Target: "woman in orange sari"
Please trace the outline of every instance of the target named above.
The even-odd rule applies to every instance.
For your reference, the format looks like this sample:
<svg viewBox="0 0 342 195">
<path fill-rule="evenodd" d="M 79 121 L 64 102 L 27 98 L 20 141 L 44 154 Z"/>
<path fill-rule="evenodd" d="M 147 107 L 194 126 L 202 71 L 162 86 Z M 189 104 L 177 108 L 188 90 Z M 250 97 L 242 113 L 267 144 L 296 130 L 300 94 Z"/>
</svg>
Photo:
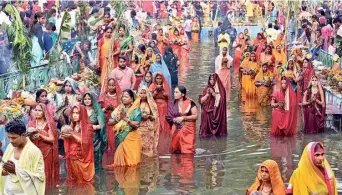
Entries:
<svg viewBox="0 0 342 195">
<path fill-rule="evenodd" d="M 105 87 L 104 90 L 100 96 L 99 101 L 99 103 L 101 106 L 105 115 L 106 120 L 107 136 L 107 152 L 112 153 L 114 153 L 115 148 L 115 144 L 113 126 L 108 124 L 111 114 L 114 110 L 120 103 L 120 98 L 122 93 L 120 88 L 117 82 L 113 78 L 109 78 Z"/>
<path fill-rule="evenodd" d="M 245 47 L 245 39 L 243 33 L 241 33 L 243 32 L 239 33 L 238 38 L 234 41 L 233 45 L 234 51 L 234 72 L 237 73 L 239 72 L 240 68 L 240 64 L 241 60 Z"/>
<path fill-rule="evenodd" d="M 109 68 L 110 57 L 112 58 L 113 67 L 110 68 L 114 68 L 118 66 L 118 57 L 120 53 L 120 45 L 119 41 L 115 40 L 114 39 L 113 45 L 111 45 L 112 41 L 112 28 L 110 27 L 106 27 L 105 31 L 105 35 L 99 40 L 98 45 L 98 65 L 101 72 L 101 75 L 100 80 L 101 86 L 104 86 L 107 78 L 108 78 L 109 74 L 111 71 Z M 109 56 L 111 52 L 110 51 L 112 48 L 112 57 L 110 56 Z"/>
<path fill-rule="evenodd" d="M 294 171 L 292 175 L 287 189 L 286 194 L 291 195 L 316 194 L 323 195 L 338 195 L 337 188 L 336 179 L 333 171 L 329 163 L 325 157 L 325 150 L 323 144 L 319 142 L 310 142 L 305 148 L 303 152 L 300 160 L 298 164 L 298 168 Z"/>
<path fill-rule="evenodd" d="M 189 60 L 190 47 L 190 43 L 188 39 L 188 36 L 185 34 L 184 29 L 185 28 L 181 28 L 180 34 L 181 38 L 181 60 L 183 60 L 179 63 L 183 64 L 187 64 Z"/>
<path fill-rule="evenodd" d="M 161 27 L 159 30 L 158 28 L 157 39 L 157 46 L 160 52 L 164 57 L 165 54 L 165 50 L 167 46 L 167 40 L 165 36 L 164 35 L 163 30 Z"/>
<path fill-rule="evenodd" d="M 255 78 L 256 74 L 257 74 L 259 69 L 259 65 L 256 59 L 256 55 L 253 51 L 250 55 L 250 58 L 248 62 L 246 63 L 241 63 L 242 79 L 242 89 L 244 89 L 245 93 L 247 98 L 252 98 L 256 97 L 256 93 Z"/>
<path fill-rule="evenodd" d="M 180 61 L 182 60 L 181 48 L 182 44 L 182 37 L 181 37 L 178 29 L 175 29 L 172 36 L 171 37 L 170 41 L 170 45 L 173 51 L 177 56 Z"/>
<path fill-rule="evenodd" d="M 147 47 L 144 57 L 142 59 L 140 64 L 136 67 L 135 72 L 143 75 L 149 70 L 150 66 L 154 63 L 156 59 L 156 55 L 154 53 L 153 49 L 149 47 L 148 49 Z"/>
<path fill-rule="evenodd" d="M 273 71 L 274 76 L 277 81 L 279 81 L 281 76 L 279 73 L 279 71 L 280 67 L 285 65 L 287 62 L 287 58 L 286 54 L 282 48 L 282 46 L 281 45 L 277 45 L 275 49 L 274 51 L 273 49 L 273 54 L 275 62 L 275 65 Z"/>
<path fill-rule="evenodd" d="M 66 157 L 66 163 L 68 176 L 66 182 L 67 185 L 72 185 L 76 183 L 93 183 L 94 181 L 95 168 L 94 161 L 93 133 L 92 126 L 88 118 L 87 111 L 83 105 L 79 104 L 72 106 L 70 118 L 71 118 L 71 122 L 69 126 L 63 126 L 61 133 L 61 137 L 64 141 Z"/>
<path fill-rule="evenodd" d="M 273 75 L 268 69 L 268 64 L 266 63 L 265 62 L 262 66 L 261 70 L 258 73 L 255 78 L 255 86 L 257 87 L 256 91 L 257 93 L 258 101 L 259 105 L 263 106 L 267 106 L 270 105 L 270 96 L 272 93 L 273 79 Z"/>
<path fill-rule="evenodd" d="M 167 81 L 162 73 L 159 72 L 155 74 L 153 82 L 149 88 L 153 96 L 153 97 L 157 104 L 158 108 L 159 119 L 160 125 L 160 132 L 165 132 L 169 133 L 170 131 L 170 127 L 165 117 L 167 113 L 168 103 L 169 103 L 171 98 L 170 93 L 170 89 L 169 85 Z"/>
<path fill-rule="evenodd" d="M 267 41 L 263 33 L 259 33 L 258 32 L 257 37 L 254 42 L 253 44 L 254 50 L 256 53 L 257 59 L 260 59 L 260 57 L 262 50 L 265 46 L 267 43 Z"/>
<path fill-rule="evenodd" d="M 271 135 L 278 136 L 293 136 L 296 134 L 297 120 L 297 110 L 298 112 L 297 98 L 296 94 L 291 86 L 290 82 L 284 75 L 281 79 L 281 87 L 274 91 L 272 95 L 271 108 L 272 106 L 272 118 Z"/>
<path fill-rule="evenodd" d="M 199 34 L 200 30 L 200 26 L 199 21 L 197 16 L 193 18 L 191 24 L 191 37 L 193 42 L 199 42 L 200 35 Z"/>
<path fill-rule="evenodd" d="M 261 53 L 260 57 L 260 61 L 262 64 L 267 62 L 269 66 L 269 70 L 273 72 L 275 59 L 272 52 L 272 47 L 270 45 L 266 45 L 265 51 Z"/>
<path fill-rule="evenodd" d="M 284 183 L 282 179 L 278 165 L 274 160 L 265 160 L 260 166 L 257 173 L 257 176 L 254 183 L 250 186 L 251 187 L 247 190 L 246 195 L 252 195 L 257 192 L 262 192 L 259 194 L 280 195 L 285 195 L 286 193 L 286 189 Z"/>
<path fill-rule="evenodd" d="M 196 129 L 196 122 L 198 113 L 196 105 L 190 98 L 186 97 L 186 88 L 182 86 L 177 86 L 174 91 L 174 96 L 175 100 L 174 100 L 169 104 L 167 116 L 166 115 L 167 120 L 172 127 L 171 131 L 172 137 L 170 148 L 170 153 L 175 154 L 195 154 Z"/>
<path fill-rule="evenodd" d="M 46 188 L 54 188 L 59 181 L 59 163 L 58 148 L 58 144 L 57 129 L 56 124 L 46 105 L 42 103 L 38 103 L 35 108 L 35 119 L 30 121 L 28 125 L 29 128 L 34 128 L 36 133 L 32 136 L 30 138 L 35 145 L 40 149 L 43 155 L 44 159 L 44 167 L 46 178 Z"/>
</svg>

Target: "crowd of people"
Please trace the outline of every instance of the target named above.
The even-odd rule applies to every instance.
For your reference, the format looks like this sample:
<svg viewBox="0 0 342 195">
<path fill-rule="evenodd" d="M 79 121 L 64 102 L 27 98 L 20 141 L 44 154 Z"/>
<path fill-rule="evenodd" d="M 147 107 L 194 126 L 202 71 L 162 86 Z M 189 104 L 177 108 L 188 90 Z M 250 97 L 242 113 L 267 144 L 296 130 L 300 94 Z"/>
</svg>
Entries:
<svg viewBox="0 0 342 195">
<path fill-rule="evenodd" d="M 104 169 L 113 169 L 120 167 L 139 166 L 142 158 L 158 156 L 161 151 L 176 154 L 195 155 L 196 122 L 200 115 L 200 125 L 198 133 L 200 137 L 227 136 L 227 106 L 230 100 L 231 87 L 240 88 L 243 105 L 253 100 L 261 107 L 272 107 L 272 115 L 271 136 L 291 137 L 296 135 L 298 129 L 297 122 L 302 119 L 304 123 L 304 134 L 323 133 L 324 128 L 326 104 L 324 90 L 312 64 L 320 49 L 338 54 L 341 23 L 338 10 L 333 16 L 326 0 L 321 7 L 316 6 L 312 13 L 308 12 L 308 4 L 302 3 L 300 13 L 290 13 L 289 25 L 285 23 L 282 5 L 247 0 L 243 5 L 236 2 L 148 1 L 126 2 L 124 19 L 114 17 L 115 8 L 108 3 L 92 2 L 81 28 L 76 15 L 80 15 L 77 4 L 71 3 L 66 5 L 64 0 L 58 8 L 52 0 L 40 7 L 38 1 L 29 6 L 25 3 L 11 2 L 22 17 L 32 44 L 32 67 L 40 65 L 51 48 L 56 44 L 60 44 L 67 59 L 78 55 L 87 67 L 95 70 L 99 77 L 99 94 L 84 86 L 77 85 L 77 81 L 71 78 L 65 78 L 60 89 L 50 99 L 48 90 L 40 89 L 35 92 L 36 102 L 31 108 L 28 125 L 19 120 L 8 121 L 5 127 L 10 142 L 2 157 L 0 190 L 6 194 L 44 194 L 47 189 L 56 187 L 60 180 L 59 171 L 61 158 L 66 160 L 67 177 L 64 185 L 69 186 L 94 183 L 96 173 Z M 260 165 L 255 182 L 245 193 L 249 194 L 295 194 L 322 194 L 337 195 L 336 179 L 332 170 L 325 157 L 324 145 L 319 142 L 311 142 L 304 150 L 297 168 L 293 174 L 286 189 L 276 162 L 268 159 Z M 208 75 L 208 81 L 197 100 L 193 100 L 187 96 L 187 89 L 183 86 L 178 85 L 179 69 L 189 63 L 190 47 L 200 41 L 202 25 L 214 24 L 217 18 L 222 18 L 215 30 L 213 44 L 218 47 L 219 53 L 213 65 L 216 71 Z M 232 23 L 233 19 L 230 12 L 244 12 L 248 14 L 238 14 L 251 21 L 258 17 L 267 19 L 267 27 L 259 32 L 254 39 L 248 28 L 238 34 Z M 57 32 L 64 31 L 62 18 L 68 11 L 71 16 L 71 27 L 67 33 L 67 41 L 58 43 Z M 83 42 L 77 39 L 80 32 L 86 28 L 90 29 L 89 40 Z M 97 53 L 95 57 L 85 52 L 85 45 L 97 47 Z M 300 28 L 296 30 L 294 23 L 297 14 Z M 111 159 L 109 163 L 102 161 L 107 154 Z M 59 8 L 63 11 L 61 17 L 57 17 Z M 3 19 L 6 23 L 11 23 L 10 16 L 7 21 Z M 231 21 L 226 25 L 225 20 Z"/>
</svg>

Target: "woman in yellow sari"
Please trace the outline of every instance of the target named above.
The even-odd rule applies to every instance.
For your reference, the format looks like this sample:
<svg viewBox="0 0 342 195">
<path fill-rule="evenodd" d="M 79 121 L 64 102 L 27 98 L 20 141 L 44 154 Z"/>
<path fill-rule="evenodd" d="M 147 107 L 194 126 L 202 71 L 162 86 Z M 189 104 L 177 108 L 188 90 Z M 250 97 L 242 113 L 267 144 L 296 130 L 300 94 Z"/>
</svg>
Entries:
<svg viewBox="0 0 342 195">
<path fill-rule="evenodd" d="M 244 58 L 240 64 L 240 72 L 241 84 L 241 88 L 242 90 L 246 89 L 244 88 L 246 85 L 246 81 L 247 77 L 243 77 L 243 71 L 244 67 L 247 67 L 250 59 L 250 52 L 245 52 L 244 54 Z"/>
<path fill-rule="evenodd" d="M 280 76 L 279 72 L 279 68 L 287 63 L 287 58 L 286 54 L 283 49 L 281 45 L 277 45 L 275 49 L 273 51 L 273 55 L 275 59 L 275 65 L 273 71 L 274 76 L 277 81 L 280 81 L 281 74 Z"/>
<path fill-rule="evenodd" d="M 288 186 L 286 194 L 291 195 L 304 195 L 308 194 L 327 195 L 337 195 L 336 179 L 332 170 L 329 164 L 324 155 L 324 147 L 322 143 L 316 142 L 310 142 L 305 148 L 303 152 L 297 168 L 292 175 Z"/>
<path fill-rule="evenodd" d="M 262 68 L 258 73 L 255 78 L 255 86 L 257 87 L 256 91 L 259 105 L 264 106 L 270 105 L 270 99 L 272 92 L 273 78 L 274 78 L 272 73 L 268 70 L 268 65 L 269 64 L 265 63 L 263 65 L 262 63 Z"/>
<path fill-rule="evenodd" d="M 141 159 L 141 138 L 140 134 L 137 130 L 141 121 L 140 98 L 136 96 L 132 90 L 127 89 L 123 91 L 121 99 L 121 104 L 114 111 L 109 122 L 110 125 L 113 124 L 115 133 L 115 146 L 116 150 L 114 156 L 114 163 L 108 167 L 128 166 L 132 166 L 140 164 Z"/>
<path fill-rule="evenodd" d="M 113 44 L 111 47 L 112 39 L 112 28 L 110 27 L 106 27 L 104 36 L 99 40 L 98 45 L 98 65 L 101 72 L 101 75 L 100 80 L 101 86 L 105 86 L 104 85 L 108 78 L 110 71 L 108 65 L 110 61 L 110 51 L 112 48 L 112 58 L 113 68 L 117 67 L 118 63 L 118 56 L 120 52 L 120 43 L 116 40 L 114 40 Z"/>
<path fill-rule="evenodd" d="M 248 62 L 247 63 L 243 63 L 241 64 L 242 76 L 242 87 L 244 90 L 247 98 L 252 98 L 256 97 L 256 87 L 254 83 L 255 83 L 255 77 L 258 71 L 259 67 L 256 57 L 255 51 L 250 54 L 250 58 Z"/>
<path fill-rule="evenodd" d="M 154 53 L 153 49 L 149 47 L 150 48 L 147 48 L 144 56 L 141 61 L 140 65 L 137 66 L 135 70 L 136 73 L 140 72 L 143 75 L 149 70 L 150 66 L 154 63 L 156 59 L 156 55 Z"/>
</svg>

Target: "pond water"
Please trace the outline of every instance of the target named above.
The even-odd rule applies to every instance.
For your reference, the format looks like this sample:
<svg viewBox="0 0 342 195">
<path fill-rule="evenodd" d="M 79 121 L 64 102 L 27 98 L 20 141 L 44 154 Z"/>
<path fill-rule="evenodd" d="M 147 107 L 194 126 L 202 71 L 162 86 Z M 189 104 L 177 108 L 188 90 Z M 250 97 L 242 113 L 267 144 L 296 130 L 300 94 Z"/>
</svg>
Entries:
<svg viewBox="0 0 342 195">
<path fill-rule="evenodd" d="M 197 136 L 196 147 L 197 154 L 193 156 L 183 155 L 169 155 L 168 150 L 168 137 L 161 135 L 162 140 L 160 150 L 160 157 L 143 159 L 140 168 L 124 168 L 112 170 L 106 170 L 96 175 L 96 183 L 92 186 L 76 186 L 71 188 L 61 187 L 50 194 L 95 194 L 121 194 L 213 194 L 217 193 L 221 194 L 238 195 L 244 194 L 246 190 L 254 181 L 258 167 L 265 159 L 273 159 L 279 164 L 283 181 L 288 182 L 293 171 L 296 167 L 303 149 L 310 141 L 323 141 L 326 149 L 326 156 L 335 172 L 338 182 L 339 191 L 342 192 L 342 158 L 339 154 L 342 150 L 342 134 L 331 131 L 318 135 L 305 135 L 301 133 L 302 126 L 301 117 L 299 117 L 298 134 L 295 138 L 273 138 L 269 136 L 271 121 L 271 108 L 257 108 L 255 102 L 241 102 L 240 93 L 233 85 L 237 85 L 234 79 L 228 110 L 228 137 L 201 139 Z M 180 68 L 180 84 L 187 87 L 189 96 L 197 103 L 199 94 L 207 82 L 209 74 L 214 71 L 214 58 L 219 54 L 212 46 L 212 42 L 204 42 L 192 45 L 189 65 Z M 61 164 L 62 177 L 66 178 L 64 164 Z M 111 156 L 105 156 L 104 162 L 113 160 Z M 197 125 L 197 133 L 199 128 L 199 119 Z"/>
</svg>

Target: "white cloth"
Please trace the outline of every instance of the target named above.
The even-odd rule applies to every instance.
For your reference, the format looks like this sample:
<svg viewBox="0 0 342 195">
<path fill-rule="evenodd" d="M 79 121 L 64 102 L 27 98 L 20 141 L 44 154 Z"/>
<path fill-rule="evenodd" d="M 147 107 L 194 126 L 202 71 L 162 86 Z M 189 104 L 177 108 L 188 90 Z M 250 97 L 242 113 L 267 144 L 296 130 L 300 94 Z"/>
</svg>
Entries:
<svg viewBox="0 0 342 195">
<path fill-rule="evenodd" d="M 215 60 L 215 72 L 216 74 L 219 70 L 220 71 L 222 64 L 223 55 L 222 54 L 218 56 L 217 56 Z M 233 63 L 233 58 L 229 55 L 227 53 L 225 57 L 228 59 L 228 65 L 227 63 L 228 68 L 232 67 Z"/>
<path fill-rule="evenodd" d="M 24 195 L 24 191 L 19 181 L 13 182 L 12 181 L 12 174 L 10 174 L 10 175 L 6 177 L 6 180 L 4 192 L 5 195 Z M 11 155 L 11 161 L 14 162 L 15 166 L 18 167 L 19 161 L 14 158 L 14 151 Z"/>
<path fill-rule="evenodd" d="M 193 22 L 189 19 L 188 18 L 185 22 L 184 27 L 184 31 L 189 32 L 191 32 L 191 22 Z"/>
</svg>

